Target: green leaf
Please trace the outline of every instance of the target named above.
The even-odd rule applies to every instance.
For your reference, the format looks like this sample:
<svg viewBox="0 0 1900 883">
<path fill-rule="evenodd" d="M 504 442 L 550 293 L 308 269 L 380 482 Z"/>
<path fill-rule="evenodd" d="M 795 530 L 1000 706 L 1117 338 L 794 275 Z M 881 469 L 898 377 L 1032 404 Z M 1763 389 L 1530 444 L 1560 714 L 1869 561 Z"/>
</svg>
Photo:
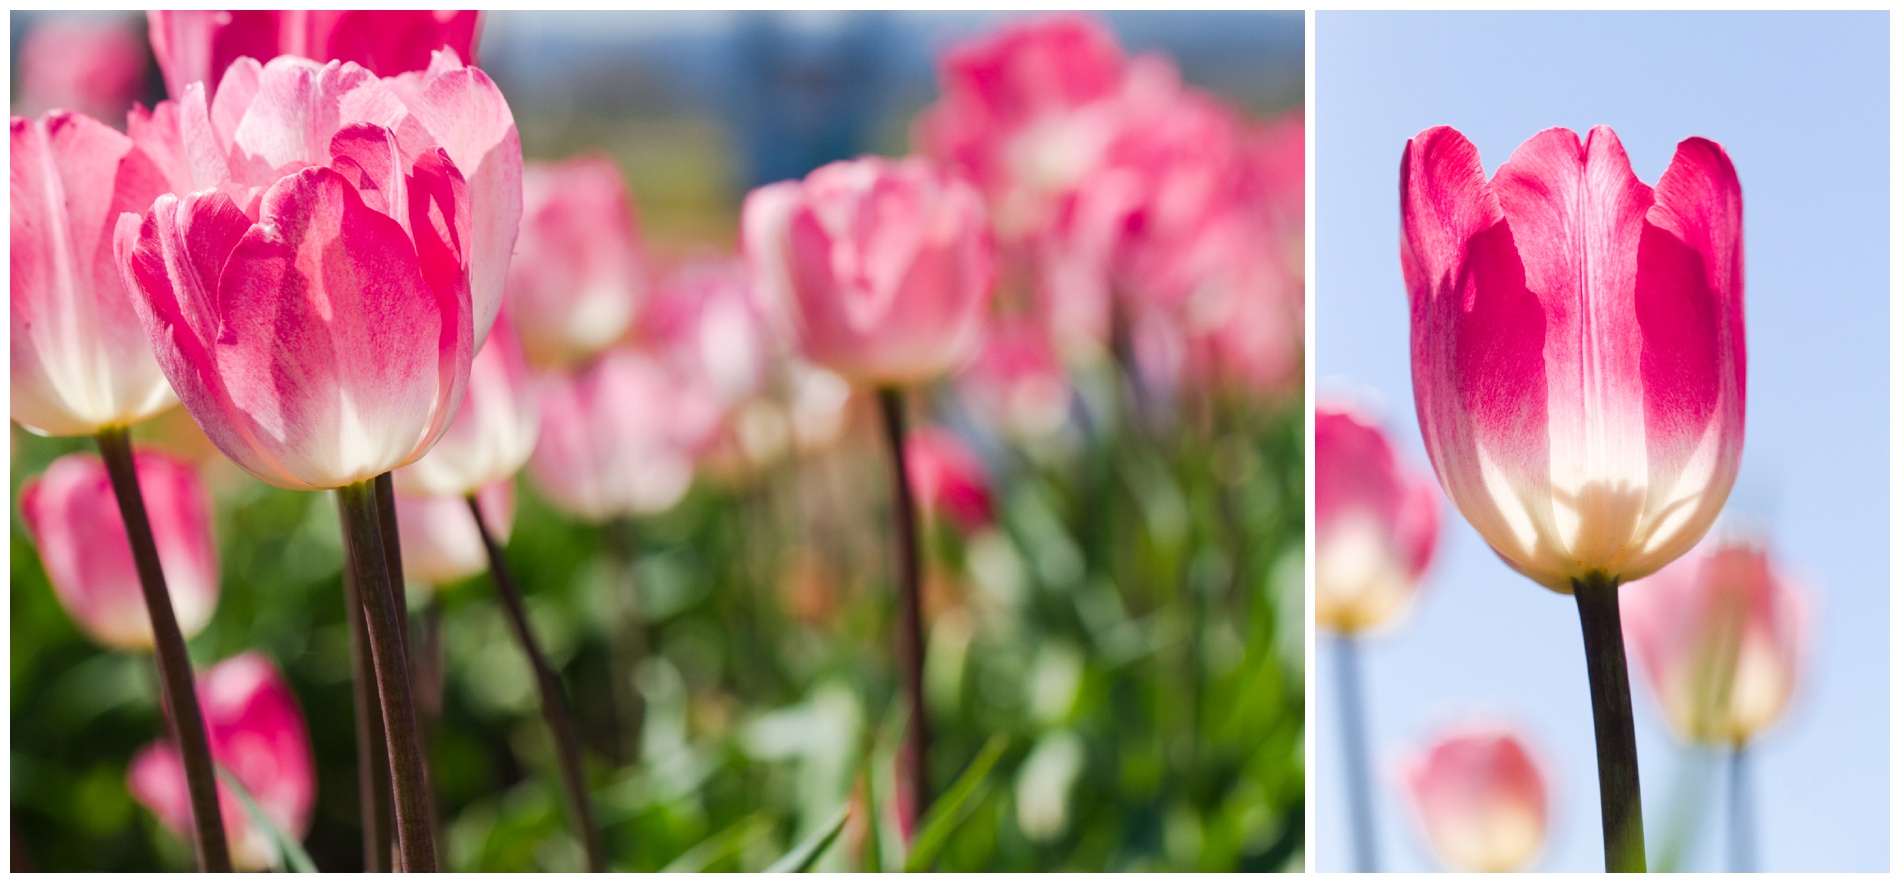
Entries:
<svg viewBox="0 0 1900 883">
<path fill-rule="evenodd" d="M 745 818 L 695 845 L 661 869 L 661 873 L 700 873 L 739 853 L 756 840 L 769 832 L 772 822 L 766 813 L 759 812 Z"/>
<path fill-rule="evenodd" d="M 291 871 L 299 873 L 317 873 L 317 868 L 299 841 L 289 835 L 276 824 L 234 774 L 220 764 L 215 767 L 222 782 L 233 791 L 244 808 L 252 824 L 267 834 L 269 838 L 277 844 L 280 857 L 286 860 Z"/>
<path fill-rule="evenodd" d="M 839 809 L 827 823 L 821 826 L 781 858 L 765 869 L 765 873 L 808 873 L 826 849 L 837 839 L 850 815 L 850 807 L 847 803 Z"/>
<path fill-rule="evenodd" d="M 905 872 L 927 871 L 952 834 L 980 801 L 979 797 L 987 793 L 988 777 L 1008 746 L 1009 738 L 1006 733 L 997 733 L 988 740 L 978 755 L 922 819 L 910 854 L 905 865 Z"/>
</svg>

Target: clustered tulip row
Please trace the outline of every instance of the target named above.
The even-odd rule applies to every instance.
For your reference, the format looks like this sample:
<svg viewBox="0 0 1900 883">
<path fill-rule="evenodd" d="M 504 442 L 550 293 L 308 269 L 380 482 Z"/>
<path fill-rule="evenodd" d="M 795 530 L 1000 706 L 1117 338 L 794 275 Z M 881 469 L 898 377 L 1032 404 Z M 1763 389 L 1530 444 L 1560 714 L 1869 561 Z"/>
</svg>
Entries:
<svg viewBox="0 0 1900 883">
<path fill-rule="evenodd" d="M 1805 625 L 1803 592 L 1771 565 L 1764 541 L 1739 528 L 1710 532 L 1735 480 L 1741 452 L 1745 373 L 1740 187 L 1726 151 L 1706 138 L 1686 139 L 1654 189 L 1637 180 L 1615 132 L 1600 126 L 1583 138 L 1559 128 L 1527 140 L 1487 182 L 1476 149 L 1457 131 L 1439 126 L 1407 143 L 1400 171 L 1401 262 L 1410 295 L 1415 406 L 1432 474 L 1405 462 L 1374 416 L 1344 399 L 1316 406 L 1317 621 L 1337 636 L 1342 683 L 1356 691 L 1354 643 L 1403 614 L 1417 592 L 1439 537 L 1439 487 L 1507 566 L 1553 591 L 1577 596 L 1596 714 L 1606 865 L 1613 870 L 1641 870 L 1645 861 L 1624 645 L 1631 647 L 1670 726 L 1683 740 L 1739 750 L 1785 709 L 1796 679 Z M 1545 777 L 1515 726 L 1475 720 L 1452 729 L 1416 759 L 1404 778 L 1423 830 L 1443 861 L 1459 870 L 1522 869 L 1540 850 L 1547 814 Z M 1364 871 L 1375 866 L 1359 698 L 1343 692 L 1356 861 Z"/>
<path fill-rule="evenodd" d="M 249 652 L 192 674 L 182 642 L 212 618 L 219 588 L 209 497 L 189 464 L 130 446 L 127 428 L 180 403 L 225 458 L 271 486 L 334 492 L 344 526 L 360 753 L 364 789 L 365 863 L 372 869 L 433 870 L 437 860 L 411 670 L 420 664 L 399 592 L 405 582 L 439 587 L 487 569 L 533 669 L 575 833 L 593 870 L 606 867 L 562 683 L 538 645 L 503 554 L 514 519 L 513 475 L 525 467 L 542 497 L 577 521 L 607 526 L 674 506 L 709 463 L 826 443 L 852 390 L 875 394 L 886 436 L 898 575 L 896 657 L 907 705 L 905 781 L 910 826 L 939 790 L 929 779 L 918 510 L 977 526 L 995 518 L 981 461 L 948 429 L 912 426 L 914 392 L 953 377 L 980 423 L 1006 437 L 1035 437 L 1066 418 L 1072 365 L 1114 361 L 1141 402 L 1297 399 L 1300 373 L 1303 137 L 1299 117 L 1255 127 L 1218 99 L 1182 84 L 1165 58 L 1126 58 L 1101 26 L 1074 16 L 1032 20 L 952 51 L 943 63 L 944 96 L 916 125 L 917 155 L 844 161 L 750 193 L 742 210 L 743 256 L 690 262 L 655 281 L 623 180 L 604 157 L 527 163 L 507 97 L 475 64 L 476 13 L 151 12 L 150 35 L 171 99 L 129 113 L 123 132 L 77 111 L 12 118 L 12 419 L 35 434 L 96 437 L 101 453 L 64 456 L 22 491 L 22 510 L 55 592 L 85 633 L 107 647 L 156 653 L 171 736 L 132 761 L 130 790 L 195 847 L 202 868 L 279 866 L 308 828 L 315 789 L 310 747 L 296 699 L 266 656 Z M 770 393 L 790 403 L 774 420 L 753 405 Z"/>
</svg>

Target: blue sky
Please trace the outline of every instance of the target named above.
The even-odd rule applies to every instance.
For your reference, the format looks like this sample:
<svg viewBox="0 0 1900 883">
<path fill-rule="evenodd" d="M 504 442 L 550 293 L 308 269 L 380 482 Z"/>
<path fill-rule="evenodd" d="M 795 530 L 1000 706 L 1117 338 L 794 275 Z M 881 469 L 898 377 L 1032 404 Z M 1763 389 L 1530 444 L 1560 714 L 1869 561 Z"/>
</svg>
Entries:
<svg viewBox="0 0 1900 883">
<path fill-rule="evenodd" d="M 1375 400 L 1398 445 L 1422 469 L 1426 461 L 1412 406 L 1405 296 L 1398 263 L 1397 168 L 1405 140 L 1431 125 L 1451 124 L 1473 140 L 1491 174 L 1519 143 L 1544 127 L 1611 125 L 1621 137 L 1639 177 L 1654 184 L 1682 138 L 1703 135 L 1724 144 L 1738 168 L 1745 200 L 1748 419 L 1741 474 L 1728 508 L 1766 520 L 1779 561 L 1809 584 L 1815 607 L 1807 669 L 1790 714 L 1751 747 L 1759 862 L 1762 870 L 1886 870 L 1889 862 L 1889 31 L 1886 13 L 1320 13 L 1317 18 L 1316 363 L 1321 393 L 1343 382 Z M 1395 785 L 1398 760 L 1443 724 L 1473 712 L 1519 722 L 1544 758 L 1553 789 L 1552 833 L 1537 870 L 1600 870 L 1601 851 L 1587 682 L 1574 603 L 1514 575 L 1447 503 L 1445 534 L 1422 596 L 1407 621 L 1368 642 L 1364 663 L 1382 860 L 1389 871 L 1435 868 Z M 1671 828 L 1669 805 L 1693 778 L 1694 760 L 1669 736 L 1639 674 L 1635 686 L 1637 736 L 1652 861 Z M 1349 870 L 1331 671 L 1324 645 L 1318 658 L 1315 728 L 1319 870 Z M 1722 775 L 1708 776 L 1708 807 L 1685 869 L 1726 870 Z"/>
</svg>

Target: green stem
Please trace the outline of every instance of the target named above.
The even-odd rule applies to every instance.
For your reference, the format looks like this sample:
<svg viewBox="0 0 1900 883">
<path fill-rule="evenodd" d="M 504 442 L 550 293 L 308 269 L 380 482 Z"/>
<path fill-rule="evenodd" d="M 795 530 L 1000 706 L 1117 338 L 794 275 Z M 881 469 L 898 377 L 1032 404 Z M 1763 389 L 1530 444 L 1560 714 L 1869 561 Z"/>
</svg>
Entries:
<svg viewBox="0 0 1900 883">
<path fill-rule="evenodd" d="M 348 518 L 344 518 L 344 528 L 346 565 L 343 576 L 347 616 L 350 626 L 350 651 L 353 675 L 352 692 L 356 733 L 360 811 L 365 873 L 385 873 L 389 871 L 394 837 L 391 814 L 393 804 L 387 743 L 380 704 L 373 689 L 375 678 L 362 596 L 358 586 L 356 554 L 350 547 Z"/>
<path fill-rule="evenodd" d="M 908 477 L 904 446 L 905 434 L 904 394 L 900 389 L 884 388 L 877 393 L 889 455 L 889 481 L 892 497 L 893 538 L 896 545 L 899 586 L 899 611 L 897 652 L 903 685 L 909 701 L 910 722 L 907 731 L 905 764 L 912 793 L 911 829 L 915 831 L 915 821 L 927 814 L 932 798 L 929 786 L 928 764 L 930 735 L 923 685 L 924 641 L 921 607 L 921 578 L 915 504 Z"/>
<path fill-rule="evenodd" d="M 503 552 L 490 530 L 476 497 L 470 495 L 467 500 L 489 560 L 491 574 L 516 638 L 532 667 L 540 694 L 542 711 L 555 746 L 572 826 L 584 849 L 589 872 L 606 871 L 606 857 L 599 830 L 589 799 L 579 740 L 560 681 L 532 633 L 519 590 L 506 563 Z"/>
<path fill-rule="evenodd" d="M 380 519 L 373 482 L 367 481 L 337 489 L 363 609 L 388 743 L 398 847 L 405 872 L 435 872 L 436 860 L 428 808 L 428 784 L 422 755 L 399 615 L 387 568 Z"/>
<path fill-rule="evenodd" d="M 1630 686 L 1620 616 L 1617 579 L 1598 575 L 1571 582 L 1579 610 L 1592 700 L 1606 870 L 1614 872 L 1642 872 L 1647 869 Z"/>
<path fill-rule="evenodd" d="M 95 438 L 105 464 L 127 534 L 153 632 L 155 658 L 162 682 L 161 701 L 166 710 L 171 736 L 181 755 L 194 824 L 194 846 L 200 870 L 207 872 L 232 871 L 216 788 L 216 777 L 185 642 L 170 598 L 138 479 L 128 430 L 122 426 L 100 429 Z"/>
</svg>

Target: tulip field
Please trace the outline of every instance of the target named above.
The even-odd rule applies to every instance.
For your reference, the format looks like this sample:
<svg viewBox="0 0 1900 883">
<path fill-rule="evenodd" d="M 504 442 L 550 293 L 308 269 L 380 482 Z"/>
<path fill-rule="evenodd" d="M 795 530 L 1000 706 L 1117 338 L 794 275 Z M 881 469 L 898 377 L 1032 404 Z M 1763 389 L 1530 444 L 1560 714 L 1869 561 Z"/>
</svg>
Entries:
<svg viewBox="0 0 1900 883">
<path fill-rule="evenodd" d="M 690 219 L 631 185 L 667 176 L 629 161 L 627 144 L 575 134 L 635 130 L 642 120 L 550 130 L 518 58 L 485 55 L 525 13 L 192 11 L 13 19 L 17 48 L 11 128 L 11 868 L 52 871 L 1285 871 L 1306 864 L 1304 121 L 1298 78 L 1246 97 L 1225 93 L 1101 16 L 997 16 L 933 42 L 930 96 L 878 140 L 753 183 L 734 170 Z"/>
</svg>

